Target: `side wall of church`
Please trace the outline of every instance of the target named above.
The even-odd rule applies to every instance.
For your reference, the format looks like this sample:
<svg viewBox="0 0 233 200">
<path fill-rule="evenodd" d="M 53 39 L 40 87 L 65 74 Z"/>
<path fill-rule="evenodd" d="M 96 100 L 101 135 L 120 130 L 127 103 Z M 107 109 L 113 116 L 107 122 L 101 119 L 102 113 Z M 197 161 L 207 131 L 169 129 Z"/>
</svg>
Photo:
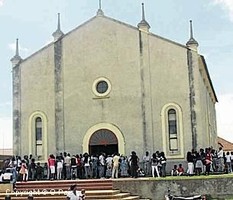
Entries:
<svg viewBox="0 0 233 200">
<path fill-rule="evenodd" d="M 204 148 L 212 146 L 215 148 L 217 147 L 216 139 L 217 137 L 216 116 L 215 103 L 215 99 L 213 99 L 213 94 L 210 93 L 211 89 L 205 72 L 204 69 L 202 62 L 199 62 L 200 65 L 199 70 L 199 81 L 198 79 L 200 89 L 199 89 L 200 105 L 200 117 L 198 122 L 199 126 L 199 132 L 197 140 L 198 140 L 198 149 L 200 148 Z"/>
</svg>

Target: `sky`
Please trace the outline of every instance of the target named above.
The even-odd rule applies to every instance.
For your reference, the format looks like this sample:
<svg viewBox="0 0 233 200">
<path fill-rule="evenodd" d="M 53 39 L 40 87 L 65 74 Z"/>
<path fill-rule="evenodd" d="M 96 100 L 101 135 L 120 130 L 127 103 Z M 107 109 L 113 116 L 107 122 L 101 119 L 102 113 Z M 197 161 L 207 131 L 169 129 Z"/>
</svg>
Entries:
<svg viewBox="0 0 233 200">
<path fill-rule="evenodd" d="M 145 13 L 146 19 L 151 27 L 150 31 L 155 34 L 185 45 L 189 38 L 189 20 L 193 19 L 194 37 L 199 43 L 198 52 L 205 57 L 210 75 L 219 101 L 216 105 L 218 135 L 227 140 L 233 142 L 233 103 L 233 6 L 233 0 L 102 0 L 102 9 L 105 15 L 136 27 L 141 19 L 141 2 L 145 3 Z M 61 27 L 63 32 L 66 33 L 75 28 L 84 22 L 96 15 L 99 3 L 99 0 L 42 0 L 38 1 L 26 0 L 0 0 L 0 148 L 12 148 L 12 73 L 11 75 L 12 66 L 10 60 L 15 55 L 15 40 L 19 37 L 20 51 L 20 56 L 24 59 L 53 40 L 52 33 L 56 30 L 57 24 L 57 13 L 61 13 Z"/>
</svg>

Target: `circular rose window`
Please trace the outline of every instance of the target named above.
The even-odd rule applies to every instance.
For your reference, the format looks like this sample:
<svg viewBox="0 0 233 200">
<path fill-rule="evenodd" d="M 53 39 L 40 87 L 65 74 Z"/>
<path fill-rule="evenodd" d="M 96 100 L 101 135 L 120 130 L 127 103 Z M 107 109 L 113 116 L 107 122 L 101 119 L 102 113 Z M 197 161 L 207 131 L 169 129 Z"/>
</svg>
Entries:
<svg viewBox="0 0 233 200">
<path fill-rule="evenodd" d="M 93 84 L 92 88 L 93 92 L 95 95 L 100 97 L 107 96 L 109 93 L 111 89 L 111 85 L 109 80 L 103 77 L 96 79 Z"/>
</svg>

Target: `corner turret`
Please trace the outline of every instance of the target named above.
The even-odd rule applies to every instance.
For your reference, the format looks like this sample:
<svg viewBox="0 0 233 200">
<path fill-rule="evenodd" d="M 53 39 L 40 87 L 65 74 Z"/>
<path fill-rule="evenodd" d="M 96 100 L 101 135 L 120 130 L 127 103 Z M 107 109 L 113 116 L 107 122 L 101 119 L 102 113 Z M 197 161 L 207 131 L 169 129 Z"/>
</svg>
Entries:
<svg viewBox="0 0 233 200">
<path fill-rule="evenodd" d="M 54 38 L 54 41 L 56 41 L 61 38 L 64 34 L 61 30 L 60 25 L 60 13 L 58 13 L 58 19 L 57 30 L 52 34 Z"/>
<path fill-rule="evenodd" d="M 12 66 L 14 67 L 20 63 L 22 59 L 19 55 L 19 50 L 18 37 L 16 40 L 16 52 L 14 57 L 13 58 L 12 57 L 10 61 L 12 62 Z"/>
<path fill-rule="evenodd" d="M 193 50 L 197 51 L 198 46 L 199 46 L 198 42 L 194 39 L 193 34 L 192 20 L 190 20 L 190 38 L 188 42 L 186 44 L 187 47 Z"/>
<path fill-rule="evenodd" d="M 142 20 L 141 20 L 139 24 L 138 22 L 138 28 L 141 30 L 145 30 L 143 31 L 149 32 L 150 27 L 149 23 L 145 20 L 145 16 L 144 3 L 142 3 Z"/>
</svg>

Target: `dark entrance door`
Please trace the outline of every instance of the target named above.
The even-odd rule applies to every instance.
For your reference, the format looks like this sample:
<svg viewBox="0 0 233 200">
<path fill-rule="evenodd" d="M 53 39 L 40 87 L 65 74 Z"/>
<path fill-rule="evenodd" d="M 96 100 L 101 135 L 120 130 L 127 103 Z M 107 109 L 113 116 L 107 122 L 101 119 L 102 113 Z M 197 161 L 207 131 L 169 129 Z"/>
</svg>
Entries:
<svg viewBox="0 0 233 200">
<path fill-rule="evenodd" d="M 107 129 L 101 129 L 95 132 L 94 132 L 90 139 L 89 146 L 89 152 L 91 155 L 94 154 L 98 154 L 98 155 L 103 152 L 107 154 L 107 155 L 111 155 L 115 153 L 118 153 L 118 141 L 114 133 L 111 131 Z"/>
</svg>

